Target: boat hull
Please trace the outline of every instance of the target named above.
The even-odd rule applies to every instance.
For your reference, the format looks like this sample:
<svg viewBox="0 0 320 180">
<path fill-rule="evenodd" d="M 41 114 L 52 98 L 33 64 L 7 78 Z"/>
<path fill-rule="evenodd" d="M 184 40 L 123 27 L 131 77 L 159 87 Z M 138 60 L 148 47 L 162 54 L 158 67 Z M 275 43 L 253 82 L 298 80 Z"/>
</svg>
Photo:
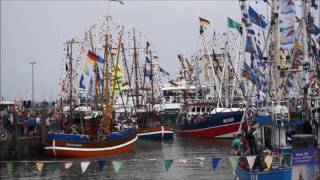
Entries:
<svg viewBox="0 0 320 180">
<path fill-rule="evenodd" d="M 182 125 L 178 125 L 176 131 L 175 129 L 177 136 L 196 138 L 202 138 L 223 137 L 225 138 L 232 137 L 232 133 L 236 132 L 238 131 L 240 126 L 243 113 L 243 111 L 239 111 L 237 112 L 229 112 L 223 113 L 225 112 L 213 114 L 208 117 L 200 122 Z"/>
<path fill-rule="evenodd" d="M 135 142 L 138 138 L 136 132 L 122 138 L 114 140 L 109 140 L 98 142 L 79 142 L 64 140 L 58 140 L 54 139 L 50 141 L 48 146 L 44 148 L 45 154 L 49 156 L 60 157 L 84 157 L 103 156 L 117 154 L 127 152 L 132 150 Z"/>
<path fill-rule="evenodd" d="M 160 126 L 158 127 L 149 128 L 146 130 L 140 130 L 138 133 L 138 139 L 141 140 L 158 140 L 169 139 L 173 139 L 174 131 L 170 127 L 164 126 Z"/>
<path fill-rule="evenodd" d="M 243 180 L 253 179 L 258 180 L 268 180 L 272 179 L 276 180 L 291 180 L 292 178 L 292 169 L 290 168 L 285 169 L 268 171 L 262 172 L 252 172 L 244 170 L 238 167 L 237 167 L 234 172 L 234 175 L 238 178 L 236 179 Z"/>
</svg>

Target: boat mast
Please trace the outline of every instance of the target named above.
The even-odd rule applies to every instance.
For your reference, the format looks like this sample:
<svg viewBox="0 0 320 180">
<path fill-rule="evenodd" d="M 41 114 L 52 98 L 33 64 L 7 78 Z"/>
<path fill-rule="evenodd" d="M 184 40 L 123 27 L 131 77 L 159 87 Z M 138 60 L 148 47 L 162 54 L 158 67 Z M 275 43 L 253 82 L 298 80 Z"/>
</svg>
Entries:
<svg viewBox="0 0 320 180">
<path fill-rule="evenodd" d="M 108 60 L 109 52 L 109 43 L 108 34 L 106 34 L 105 39 L 105 107 L 106 105 L 104 115 L 103 128 L 105 132 L 109 132 L 110 129 L 109 124 L 109 119 L 111 119 L 109 111 L 110 107 L 109 102 L 109 64 Z"/>
<path fill-rule="evenodd" d="M 200 29 L 200 35 L 202 39 L 202 43 L 206 51 L 207 56 L 210 63 L 211 69 L 212 69 L 213 83 L 213 95 L 215 95 L 217 82 L 217 77 L 215 75 L 215 70 L 213 64 L 213 59 L 211 58 L 209 49 L 204 35 L 204 28 L 201 24 Z"/>
<path fill-rule="evenodd" d="M 151 49 L 148 48 L 150 48 L 150 44 L 148 41 L 147 44 L 146 51 L 148 52 L 149 50 L 150 63 L 151 68 L 150 72 L 151 80 L 151 108 L 152 116 L 152 120 L 151 125 L 152 123 L 152 121 L 153 123 L 155 119 L 154 104 L 154 85 L 153 81 L 154 79 L 153 66 L 152 53 Z"/>
<path fill-rule="evenodd" d="M 135 81 L 135 89 L 136 103 L 136 107 L 138 108 L 140 107 L 139 102 L 139 90 L 138 75 L 138 57 L 136 48 L 136 44 L 135 31 L 133 27 L 133 36 L 134 48 L 134 52 L 133 56 L 134 60 L 134 65 Z"/>
<path fill-rule="evenodd" d="M 69 112 L 70 116 L 69 117 L 69 123 L 70 127 L 72 125 L 73 113 L 72 103 L 73 91 L 73 81 L 72 83 L 73 77 L 73 65 L 72 67 L 73 62 L 72 55 L 73 51 L 73 47 L 72 49 L 74 43 L 79 43 L 77 42 L 73 39 L 70 41 L 66 42 L 67 46 L 67 52 L 70 63 L 69 80 L 69 89 L 70 87 L 69 91 L 70 89 L 69 96 L 70 105 Z"/>
</svg>

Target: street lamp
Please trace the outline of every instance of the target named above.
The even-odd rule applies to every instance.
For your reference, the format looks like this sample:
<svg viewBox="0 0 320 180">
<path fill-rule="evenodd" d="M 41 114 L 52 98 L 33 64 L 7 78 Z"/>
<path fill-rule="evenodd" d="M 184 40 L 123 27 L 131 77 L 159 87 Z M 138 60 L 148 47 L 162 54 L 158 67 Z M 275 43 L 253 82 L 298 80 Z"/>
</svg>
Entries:
<svg viewBox="0 0 320 180">
<path fill-rule="evenodd" d="M 31 62 L 30 63 L 32 66 L 32 109 L 34 112 L 34 64 L 36 64 L 36 61 Z"/>
</svg>

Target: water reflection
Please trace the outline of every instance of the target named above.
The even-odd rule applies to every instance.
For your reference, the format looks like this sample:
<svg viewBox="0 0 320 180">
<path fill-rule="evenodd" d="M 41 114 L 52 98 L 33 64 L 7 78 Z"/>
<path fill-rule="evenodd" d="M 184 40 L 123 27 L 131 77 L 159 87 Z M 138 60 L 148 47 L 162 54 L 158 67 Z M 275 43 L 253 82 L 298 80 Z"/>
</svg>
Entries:
<svg viewBox="0 0 320 180">
<path fill-rule="evenodd" d="M 173 140 L 167 141 L 154 141 L 138 142 L 135 147 L 134 151 L 129 153 L 105 157 L 91 158 L 71 159 L 74 163 L 71 168 L 66 170 L 63 163 L 59 163 L 56 172 L 52 173 L 49 163 L 45 163 L 42 173 L 37 170 L 35 163 L 14 163 L 14 172 L 9 176 L 6 169 L 6 164 L 2 163 L 0 171 L 1 179 L 61 179 L 65 180 L 72 179 L 113 179 L 117 180 L 128 179 L 168 179 L 172 180 L 193 179 L 233 179 L 231 166 L 226 158 L 222 159 L 217 169 L 213 172 L 211 165 L 211 157 L 228 157 L 231 141 L 223 139 L 186 139 L 177 137 Z M 114 160 L 122 161 L 122 166 L 118 174 L 115 173 L 112 164 Z M 80 162 L 87 160 L 91 162 L 86 172 L 82 175 L 81 171 Z M 174 161 L 169 171 L 165 173 L 164 162 L 165 159 L 173 159 Z M 98 165 L 97 160 L 106 160 L 106 164 L 103 172 L 98 172 Z M 179 162 L 180 158 L 189 160 L 186 164 Z M 204 157 L 203 165 L 201 165 L 201 160 L 194 159 L 197 157 Z M 57 159 L 60 160 L 71 160 L 69 159 Z"/>
</svg>

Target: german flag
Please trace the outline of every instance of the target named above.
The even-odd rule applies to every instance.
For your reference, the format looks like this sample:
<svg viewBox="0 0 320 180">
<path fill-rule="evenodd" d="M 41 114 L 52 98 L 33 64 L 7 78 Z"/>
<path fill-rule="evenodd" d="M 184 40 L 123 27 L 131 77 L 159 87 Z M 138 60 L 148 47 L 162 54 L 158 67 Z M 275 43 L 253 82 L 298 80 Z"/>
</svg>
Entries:
<svg viewBox="0 0 320 180">
<path fill-rule="evenodd" d="M 209 25 L 210 23 L 208 20 L 203 18 L 199 17 L 200 25 L 203 25 L 201 26 L 205 25 Z"/>
<path fill-rule="evenodd" d="M 97 63 L 97 59 L 96 55 L 89 50 L 87 56 L 87 60 L 92 64 L 96 64 Z"/>
</svg>

